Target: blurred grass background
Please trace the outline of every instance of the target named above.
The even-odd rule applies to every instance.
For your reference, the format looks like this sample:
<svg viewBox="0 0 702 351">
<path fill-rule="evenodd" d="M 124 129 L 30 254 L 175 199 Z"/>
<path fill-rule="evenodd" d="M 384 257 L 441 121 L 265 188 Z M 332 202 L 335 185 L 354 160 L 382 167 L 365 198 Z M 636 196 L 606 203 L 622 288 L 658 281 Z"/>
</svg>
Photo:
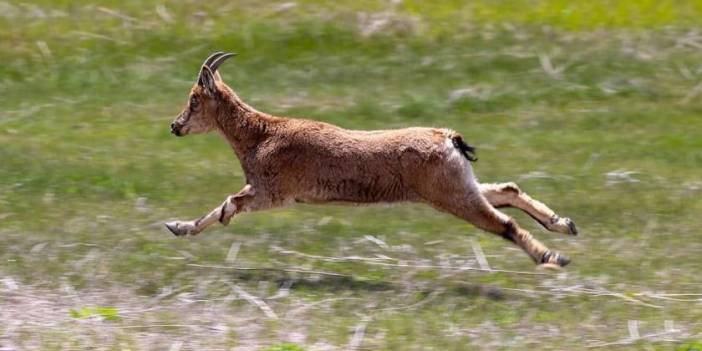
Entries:
<svg viewBox="0 0 702 351">
<path fill-rule="evenodd" d="M 0 229 L 0 346 L 9 349 L 261 349 L 294 344 L 305 350 L 440 350 L 540 348 L 577 349 L 628 339 L 633 324 L 640 335 L 666 333 L 604 348 L 670 350 L 685 341 L 700 340 L 700 295 L 660 295 L 700 293 L 702 125 L 702 3 L 698 1 L 415 1 L 370 1 L 340 2 L 310 0 L 288 2 L 228 1 L 64 1 L 0 2 Z M 167 126 L 184 105 L 201 61 L 216 49 L 241 53 L 221 68 L 225 80 L 251 105 L 275 115 L 307 117 L 361 130 L 419 125 L 449 127 L 459 131 L 480 150 L 476 171 L 482 181 L 517 181 L 525 191 L 576 222 L 583 234 L 575 239 L 545 232 L 520 212 L 507 211 L 545 243 L 575 259 L 565 272 L 543 276 L 389 267 L 284 254 L 285 250 L 330 257 L 389 257 L 416 265 L 477 267 L 474 248 L 478 242 L 493 268 L 534 271 L 527 256 L 500 239 L 424 206 L 365 207 L 301 206 L 240 216 L 228 228 L 216 227 L 196 238 L 177 241 L 161 227 L 168 218 L 186 219 L 203 214 L 243 185 L 243 175 L 229 147 L 216 135 L 173 138 Z M 344 279 L 271 271 L 237 272 L 196 267 L 187 264 L 290 267 L 351 275 Z M 273 319 L 247 301 L 230 284 L 265 300 L 279 318 Z M 110 318 L 81 311 L 110 311 Z"/>
</svg>

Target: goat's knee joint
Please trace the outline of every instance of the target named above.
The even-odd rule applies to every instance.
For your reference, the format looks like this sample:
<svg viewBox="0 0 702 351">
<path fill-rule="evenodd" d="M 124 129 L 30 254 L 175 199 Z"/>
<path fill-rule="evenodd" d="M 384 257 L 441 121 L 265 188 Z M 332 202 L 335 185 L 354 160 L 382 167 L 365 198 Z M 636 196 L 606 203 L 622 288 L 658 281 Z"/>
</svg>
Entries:
<svg viewBox="0 0 702 351">
<path fill-rule="evenodd" d="M 237 193 L 233 195 L 228 196 L 227 198 L 221 206 L 221 210 L 219 220 L 223 225 L 228 225 L 230 221 L 231 217 L 240 212 L 245 210 L 246 202 L 243 198 L 252 197 L 255 195 L 255 190 L 251 185 L 247 184 L 242 190 Z"/>
<path fill-rule="evenodd" d="M 522 191 L 521 190 L 516 183 L 512 182 L 510 182 L 504 184 L 501 190 L 505 192 L 507 192 L 515 194 L 521 194 Z"/>
<path fill-rule="evenodd" d="M 237 210 L 237 206 L 235 201 L 230 195 L 222 205 L 220 214 L 219 218 L 219 222 L 225 226 L 229 224 L 231 217 L 235 214 Z"/>
</svg>

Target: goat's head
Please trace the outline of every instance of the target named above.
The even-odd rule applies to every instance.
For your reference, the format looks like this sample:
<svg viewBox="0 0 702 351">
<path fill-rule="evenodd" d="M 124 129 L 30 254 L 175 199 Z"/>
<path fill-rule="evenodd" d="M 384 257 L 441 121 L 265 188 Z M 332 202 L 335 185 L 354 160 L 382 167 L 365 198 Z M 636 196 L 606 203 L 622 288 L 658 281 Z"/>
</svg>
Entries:
<svg viewBox="0 0 702 351">
<path fill-rule="evenodd" d="M 171 133 L 177 136 L 182 136 L 192 133 L 205 133 L 215 128 L 216 124 L 215 120 L 218 100 L 221 96 L 221 89 L 225 86 L 217 70 L 222 62 L 236 54 L 230 53 L 216 52 L 207 58 L 203 64 L 200 71 L 196 82 L 190 92 L 188 104 L 179 115 L 171 124 Z"/>
</svg>

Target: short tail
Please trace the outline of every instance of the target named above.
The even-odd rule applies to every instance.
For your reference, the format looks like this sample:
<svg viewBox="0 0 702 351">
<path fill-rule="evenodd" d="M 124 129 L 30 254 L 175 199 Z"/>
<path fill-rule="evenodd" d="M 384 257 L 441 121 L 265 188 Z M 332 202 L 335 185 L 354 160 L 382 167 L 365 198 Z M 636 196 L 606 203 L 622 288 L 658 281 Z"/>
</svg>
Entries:
<svg viewBox="0 0 702 351">
<path fill-rule="evenodd" d="M 451 137 L 454 147 L 458 149 L 469 161 L 474 162 L 478 160 L 475 154 L 476 150 L 475 147 L 468 145 L 463 139 L 461 135 L 456 134 Z"/>
</svg>

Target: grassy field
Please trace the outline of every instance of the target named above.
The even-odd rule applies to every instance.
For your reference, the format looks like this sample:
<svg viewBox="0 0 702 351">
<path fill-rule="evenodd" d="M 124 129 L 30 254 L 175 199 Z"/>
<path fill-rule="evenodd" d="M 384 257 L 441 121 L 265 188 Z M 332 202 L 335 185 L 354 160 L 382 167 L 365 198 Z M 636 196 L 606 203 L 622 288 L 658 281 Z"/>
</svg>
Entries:
<svg viewBox="0 0 702 351">
<path fill-rule="evenodd" d="M 578 3 L 564 0 L 500 1 L 359 1 L 344 3 L 303 0 L 295 2 L 221 1 L 19 1 L 0 2 L 0 258 L 0 350 L 365 350 L 576 349 L 685 350 L 702 339 L 702 235 L 702 4 L 698 1 L 594 1 Z M 582 235 L 574 238 L 546 232 L 521 212 L 506 210 L 548 246 L 570 256 L 574 262 L 561 272 L 537 270 L 527 256 L 510 244 L 454 218 L 419 205 L 361 207 L 301 206 L 237 217 L 229 227 L 218 226 L 194 238 L 176 239 L 161 225 L 168 219 L 188 219 L 205 213 L 243 185 L 243 173 L 227 144 L 216 135 L 173 138 L 167 126 L 184 105 L 201 61 L 215 49 L 241 53 L 221 68 L 225 80 L 250 104 L 271 114 L 312 118 L 351 128 L 370 129 L 417 125 L 451 127 L 479 148 L 475 170 L 482 181 L 516 181 L 525 191 L 576 222 Z M 480 249 L 493 269 L 521 272 L 484 272 L 456 267 L 477 268 Z"/>
</svg>

